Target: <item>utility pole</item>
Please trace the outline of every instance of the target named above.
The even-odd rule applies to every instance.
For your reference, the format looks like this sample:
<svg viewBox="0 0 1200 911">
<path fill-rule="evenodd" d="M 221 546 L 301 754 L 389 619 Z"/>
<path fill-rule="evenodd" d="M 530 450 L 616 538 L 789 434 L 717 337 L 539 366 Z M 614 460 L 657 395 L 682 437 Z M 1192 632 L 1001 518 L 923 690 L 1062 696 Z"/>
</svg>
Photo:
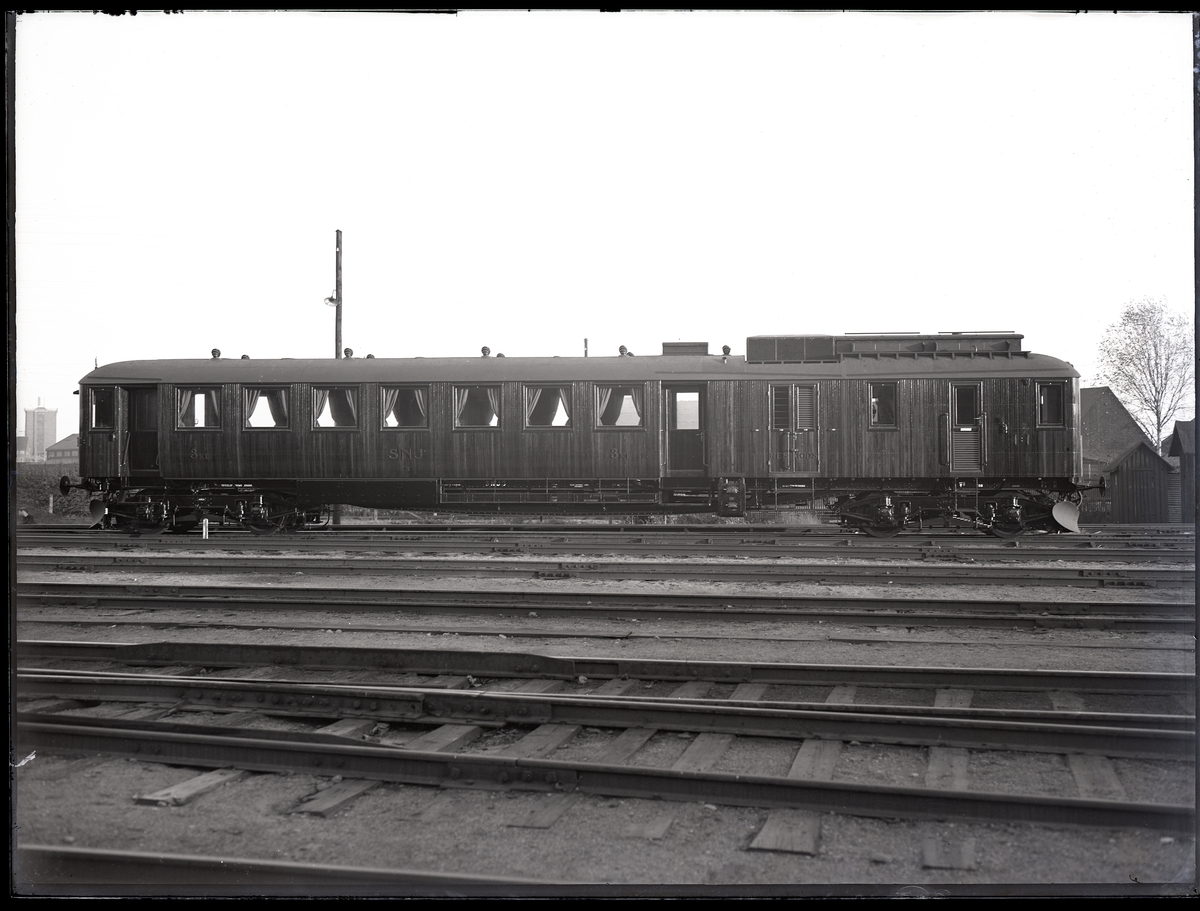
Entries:
<svg viewBox="0 0 1200 911">
<path fill-rule="evenodd" d="M 342 231 L 337 229 L 336 234 L 335 265 L 335 290 L 332 296 L 324 299 L 324 304 L 335 308 L 335 358 L 343 358 L 342 339 Z"/>
<path fill-rule="evenodd" d="M 335 293 L 336 305 L 335 328 L 335 358 L 342 358 L 342 352 L 342 233 L 340 229 L 336 231 L 336 276 Z"/>
</svg>

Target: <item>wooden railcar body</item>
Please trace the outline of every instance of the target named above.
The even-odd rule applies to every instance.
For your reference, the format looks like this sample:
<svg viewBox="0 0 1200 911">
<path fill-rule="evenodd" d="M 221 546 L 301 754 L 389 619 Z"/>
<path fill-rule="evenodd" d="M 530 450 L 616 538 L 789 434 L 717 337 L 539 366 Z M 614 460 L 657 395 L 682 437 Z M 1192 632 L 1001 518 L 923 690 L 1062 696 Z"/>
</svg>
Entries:
<svg viewBox="0 0 1200 911">
<path fill-rule="evenodd" d="M 701 353 L 708 346 L 666 345 L 662 356 L 276 360 L 228 359 L 123 362 L 99 368 L 81 379 L 80 472 L 85 488 L 102 492 L 109 515 L 136 513 L 170 523 L 181 515 L 236 514 L 249 501 L 253 513 L 300 516 L 334 503 L 386 508 L 548 511 L 694 509 L 740 514 L 746 509 L 833 500 L 858 506 L 894 495 L 907 497 L 914 510 L 932 509 L 933 498 L 981 491 L 994 499 L 1021 490 L 1052 500 L 1071 495 L 1082 472 L 1078 373 L 1062 360 L 1021 351 L 1019 334 L 749 338 L 746 356 Z M 842 510 L 855 524 L 871 525 L 873 514 Z"/>
</svg>

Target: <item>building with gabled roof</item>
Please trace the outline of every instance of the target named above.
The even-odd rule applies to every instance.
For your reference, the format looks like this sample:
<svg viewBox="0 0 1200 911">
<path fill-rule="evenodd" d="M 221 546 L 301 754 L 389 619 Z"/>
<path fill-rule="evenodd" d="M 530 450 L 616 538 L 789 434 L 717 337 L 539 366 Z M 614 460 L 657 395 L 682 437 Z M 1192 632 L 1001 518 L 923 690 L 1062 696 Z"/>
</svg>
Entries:
<svg viewBox="0 0 1200 911">
<path fill-rule="evenodd" d="M 79 460 L 79 434 L 75 433 L 47 447 L 45 453 L 46 464 L 74 465 L 77 471 Z"/>
<path fill-rule="evenodd" d="M 1081 388 L 1080 397 L 1083 467 L 1082 484 L 1095 485 L 1103 479 L 1107 485 L 1111 481 L 1105 467 L 1116 462 L 1142 441 L 1151 447 L 1151 442 L 1110 387 Z M 1085 522 L 1100 523 L 1112 521 L 1112 498 L 1093 491 L 1088 493 L 1081 508 L 1081 517 Z"/>
<path fill-rule="evenodd" d="M 1178 475 L 1175 468 L 1144 438 L 1102 468 L 1107 481 L 1107 497 L 1111 504 L 1111 511 L 1108 521 L 1118 524 L 1166 524 L 1172 521 L 1171 496 L 1173 487 L 1178 492 Z M 1177 511 L 1174 521 L 1179 521 Z"/>
</svg>

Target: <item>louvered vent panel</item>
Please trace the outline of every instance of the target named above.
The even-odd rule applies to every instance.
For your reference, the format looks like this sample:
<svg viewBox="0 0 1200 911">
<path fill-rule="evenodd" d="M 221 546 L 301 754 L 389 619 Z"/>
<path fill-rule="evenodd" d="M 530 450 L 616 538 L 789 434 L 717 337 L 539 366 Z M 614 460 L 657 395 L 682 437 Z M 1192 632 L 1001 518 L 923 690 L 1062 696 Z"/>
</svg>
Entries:
<svg viewBox="0 0 1200 911">
<path fill-rule="evenodd" d="M 967 433 L 953 432 L 951 446 L 951 470 L 956 471 L 966 471 L 979 470 L 981 466 L 981 434 L 973 432 Z"/>
<path fill-rule="evenodd" d="M 797 430 L 808 430 L 816 427 L 816 386 L 798 386 L 797 390 Z"/>
</svg>

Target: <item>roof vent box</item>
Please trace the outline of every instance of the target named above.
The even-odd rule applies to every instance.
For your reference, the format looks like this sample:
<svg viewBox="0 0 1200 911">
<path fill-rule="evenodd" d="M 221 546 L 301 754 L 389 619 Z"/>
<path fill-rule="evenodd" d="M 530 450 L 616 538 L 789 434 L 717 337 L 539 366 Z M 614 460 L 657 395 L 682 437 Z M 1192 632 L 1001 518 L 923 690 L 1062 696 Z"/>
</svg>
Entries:
<svg viewBox="0 0 1200 911">
<path fill-rule="evenodd" d="M 662 354 L 665 356 L 703 356 L 708 354 L 708 342 L 664 342 L 662 345 Z"/>
<path fill-rule="evenodd" d="M 747 338 L 746 358 L 748 362 L 770 363 L 774 362 L 793 363 L 812 361 L 836 360 L 834 341 L 833 336 L 763 336 Z"/>
</svg>

